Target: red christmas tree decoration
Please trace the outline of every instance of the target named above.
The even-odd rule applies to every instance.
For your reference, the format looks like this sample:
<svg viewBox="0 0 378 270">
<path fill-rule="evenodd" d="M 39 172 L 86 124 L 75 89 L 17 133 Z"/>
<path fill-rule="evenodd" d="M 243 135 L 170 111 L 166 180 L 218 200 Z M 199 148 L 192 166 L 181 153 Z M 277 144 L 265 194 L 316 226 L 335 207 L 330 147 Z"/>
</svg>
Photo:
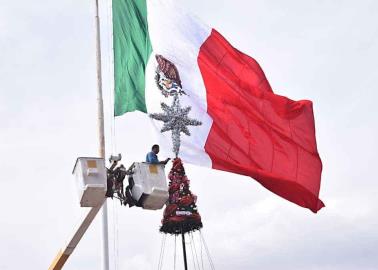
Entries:
<svg viewBox="0 0 378 270">
<path fill-rule="evenodd" d="M 175 158 L 173 161 L 173 165 L 168 176 L 169 180 L 169 198 L 168 203 L 164 211 L 164 215 L 160 231 L 164 233 L 175 234 L 182 234 L 202 228 L 201 216 L 199 214 L 197 210 L 196 201 L 197 197 L 190 192 L 190 182 L 186 175 L 182 162 L 180 158 Z"/>
</svg>

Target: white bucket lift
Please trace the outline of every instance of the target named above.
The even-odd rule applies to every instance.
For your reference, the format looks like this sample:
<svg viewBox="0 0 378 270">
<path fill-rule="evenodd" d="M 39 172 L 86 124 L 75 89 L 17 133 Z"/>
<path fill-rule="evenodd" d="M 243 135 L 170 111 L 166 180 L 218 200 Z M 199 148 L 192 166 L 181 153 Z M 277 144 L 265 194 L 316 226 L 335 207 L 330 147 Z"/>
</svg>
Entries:
<svg viewBox="0 0 378 270">
<path fill-rule="evenodd" d="M 139 163 L 135 162 L 130 169 L 132 172 L 129 178 L 129 183 L 131 187 L 131 192 L 133 199 L 137 201 L 139 205 L 146 209 L 154 210 L 161 209 L 167 201 L 169 197 L 168 188 L 165 174 L 164 169 L 164 165 L 160 164 Z"/>
<path fill-rule="evenodd" d="M 107 177 L 104 159 L 100 158 L 86 157 L 79 157 L 76 161 L 73 171 L 78 192 L 78 195 L 81 207 L 94 207 L 99 205 L 104 200 L 107 188 Z"/>
</svg>

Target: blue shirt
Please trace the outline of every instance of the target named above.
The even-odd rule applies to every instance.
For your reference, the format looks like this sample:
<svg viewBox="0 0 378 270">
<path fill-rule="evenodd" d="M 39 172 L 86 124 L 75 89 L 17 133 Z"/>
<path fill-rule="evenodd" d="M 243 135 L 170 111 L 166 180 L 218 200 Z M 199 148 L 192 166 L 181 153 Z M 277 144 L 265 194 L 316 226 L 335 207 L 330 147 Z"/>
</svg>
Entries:
<svg viewBox="0 0 378 270">
<path fill-rule="evenodd" d="M 146 162 L 149 163 L 154 164 L 158 164 L 159 162 L 157 155 L 153 152 L 152 151 L 150 152 L 146 155 Z"/>
</svg>

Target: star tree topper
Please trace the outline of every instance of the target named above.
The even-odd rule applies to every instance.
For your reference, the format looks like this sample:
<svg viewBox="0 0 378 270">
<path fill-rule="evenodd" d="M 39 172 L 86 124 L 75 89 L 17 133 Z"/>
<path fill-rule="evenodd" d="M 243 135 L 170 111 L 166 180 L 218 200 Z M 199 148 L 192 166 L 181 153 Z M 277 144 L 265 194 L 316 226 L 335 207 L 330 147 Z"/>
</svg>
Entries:
<svg viewBox="0 0 378 270">
<path fill-rule="evenodd" d="M 173 105 L 169 106 L 162 101 L 161 106 L 163 113 L 151 113 L 149 116 L 153 119 L 164 122 L 161 132 L 171 131 L 171 135 L 173 147 L 172 150 L 177 157 L 179 153 L 181 141 L 181 132 L 189 136 L 191 135 L 188 126 L 198 126 L 203 124 L 199 120 L 189 118 L 188 115 L 191 109 L 190 106 L 182 108 L 179 100 L 178 95 L 174 95 L 172 104 Z"/>
</svg>

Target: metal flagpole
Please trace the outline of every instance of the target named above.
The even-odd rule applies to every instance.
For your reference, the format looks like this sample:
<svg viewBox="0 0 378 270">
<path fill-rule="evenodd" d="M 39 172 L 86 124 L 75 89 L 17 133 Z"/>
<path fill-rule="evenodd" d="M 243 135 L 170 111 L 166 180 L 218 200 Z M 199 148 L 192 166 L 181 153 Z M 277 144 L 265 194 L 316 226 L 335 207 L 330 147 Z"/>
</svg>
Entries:
<svg viewBox="0 0 378 270">
<path fill-rule="evenodd" d="M 96 36 L 96 48 L 97 80 L 97 104 L 98 126 L 98 130 L 99 156 L 105 159 L 105 147 L 104 124 L 104 112 L 103 107 L 102 84 L 101 59 L 101 52 L 100 33 L 99 10 L 98 0 L 95 0 L 95 14 Z M 107 204 L 106 199 L 102 207 L 102 256 L 103 270 L 109 270 L 109 259 L 108 236 L 108 223 Z"/>
</svg>

